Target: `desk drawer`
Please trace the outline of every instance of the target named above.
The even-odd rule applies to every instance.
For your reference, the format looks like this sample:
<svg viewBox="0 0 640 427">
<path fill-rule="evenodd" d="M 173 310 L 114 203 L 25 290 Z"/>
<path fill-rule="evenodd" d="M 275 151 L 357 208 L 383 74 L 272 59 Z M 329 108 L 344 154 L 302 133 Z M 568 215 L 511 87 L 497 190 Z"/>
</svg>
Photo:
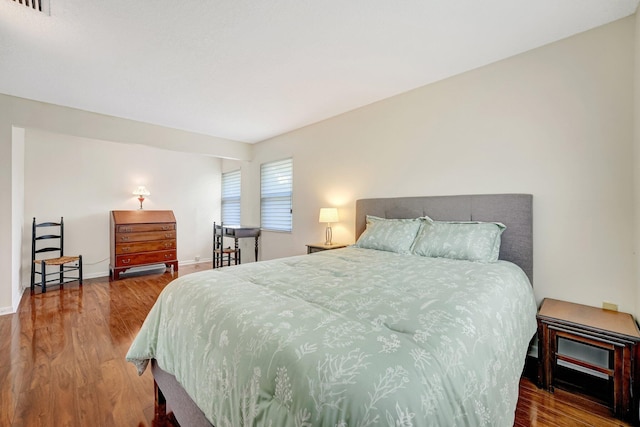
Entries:
<svg viewBox="0 0 640 427">
<path fill-rule="evenodd" d="M 173 261 L 176 261 L 176 250 L 170 250 L 168 251 L 162 251 L 143 253 L 128 255 L 120 255 L 116 256 L 116 267 L 130 267 L 147 264 L 161 263 Z"/>
<path fill-rule="evenodd" d="M 153 223 L 149 224 L 132 224 L 116 225 L 116 233 L 135 233 L 139 232 L 160 231 L 171 231 L 176 230 L 175 223 Z"/>
<path fill-rule="evenodd" d="M 160 240 L 165 240 L 176 239 L 176 231 L 152 231 L 150 232 L 128 233 L 116 233 L 115 241 L 116 245 L 124 243 Z"/>
<path fill-rule="evenodd" d="M 176 239 L 170 239 L 168 240 L 147 241 L 141 242 L 123 243 L 119 243 L 116 245 L 115 252 L 117 255 L 130 254 L 134 254 L 140 252 L 146 252 L 155 251 L 176 249 Z"/>
</svg>

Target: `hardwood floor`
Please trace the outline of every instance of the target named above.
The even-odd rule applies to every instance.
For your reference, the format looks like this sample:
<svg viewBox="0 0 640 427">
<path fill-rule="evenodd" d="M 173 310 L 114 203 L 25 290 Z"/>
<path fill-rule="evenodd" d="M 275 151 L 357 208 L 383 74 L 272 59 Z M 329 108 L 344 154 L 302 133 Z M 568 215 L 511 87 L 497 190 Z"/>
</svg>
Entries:
<svg viewBox="0 0 640 427">
<path fill-rule="evenodd" d="M 82 288 L 70 283 L 62 291 L 52 288 L 46 294 L 24 295 L 18 313 L 0 317 L 0 426 L 150 426 L 153 415 L 153 380 L 148 370 L 139 378 L 133 365 L 126 362 L 124 358 L 129 346 L 161 290 L 175 277 L 209 268 L 209 263 L 182 267 L 179 272 L 138 276 L 111 282 L 106 278 L 86 280 Z M 516 426 L 628 426 L 612 418 L 608 409 L 558 390 L 554 395 L 541 390 L 524 377 L 520 385 L 520 395 L 516 412 Z"/>
</svg>

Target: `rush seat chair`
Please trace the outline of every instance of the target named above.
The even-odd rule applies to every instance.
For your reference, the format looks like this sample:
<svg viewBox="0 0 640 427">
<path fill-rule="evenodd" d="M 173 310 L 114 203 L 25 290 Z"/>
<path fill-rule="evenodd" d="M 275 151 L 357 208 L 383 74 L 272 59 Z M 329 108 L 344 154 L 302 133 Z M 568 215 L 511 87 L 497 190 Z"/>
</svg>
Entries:
<svg viewBox="0 0 640 427">
<path fill-rule="evenodd" d="M 225 266 L 236 265 L 240 264 L 240 248 L 237 247 L 233 248 L 229 247 L 225 248 L 223 247 L 224 231 L 224 227 L 222 223 L 218 224 L 214 222 L 213 231 L 213 268 L 219 268 Z M 233 265 L 232 262 L 232 254 L 233 256 Z"/>
<path fill-rule="evenodd" d="M 81 287 L 83 283 L 82 264 L 82 256 L 64 256 L 64 227 L 63 216 L 59 222 L 49 222 L 37 223 L 34 216 L 32 227 L 32 253 L 31 276 L 31 294 L 34 294 L 35 286 L 41 286 L 42 293 L 46 293 L 47 285 L 59 285 L 61 289 L 65 283 L 77 281 Z"/>
</svg>

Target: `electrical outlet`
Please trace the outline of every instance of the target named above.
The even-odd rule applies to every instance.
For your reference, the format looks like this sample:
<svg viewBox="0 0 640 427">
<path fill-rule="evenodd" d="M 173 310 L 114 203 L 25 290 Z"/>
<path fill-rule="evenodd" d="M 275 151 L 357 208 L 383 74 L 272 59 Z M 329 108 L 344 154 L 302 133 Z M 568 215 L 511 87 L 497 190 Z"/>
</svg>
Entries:
<svg viewBox="0 0 640 427">
<path fill-rule="evenodd" d="M 197 262 L 200 261 L 200 255 L 196 255 L 195 257 L 195 261 Z"/>
<path fill-rule="evenodd" d="M 606 301 L 603 301 L 602 306 L 603 309 L 608 310 L 614 311 L 618 311 L 618 305 L 614 303 Z"/>
</svg>

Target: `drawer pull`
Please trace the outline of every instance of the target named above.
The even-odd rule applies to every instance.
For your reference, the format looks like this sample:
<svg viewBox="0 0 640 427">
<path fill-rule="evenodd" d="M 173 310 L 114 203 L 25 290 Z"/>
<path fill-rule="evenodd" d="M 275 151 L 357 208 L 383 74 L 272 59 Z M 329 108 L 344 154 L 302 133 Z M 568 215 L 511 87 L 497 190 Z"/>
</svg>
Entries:
<svg viewBox="0 0 640 427">
<path fill-rule="evenodd" d="M 170 238 L 173 237 L 171 233 L 166 233 L 165 236 L 166 238 Z"/>
<path fill-rule="evenodd" d="M 129 236 L 121 236 L 121 241 L 129 241 Z"/>
<path fill-rule="evenodd" d="M 132 231 L 132 227 L 124 227 L 123 230 L 125 232 L 130 232 Z"/>
<path fill-rule="evenodd" d="M 165 243 L 164 246 L 165 248 L 169 248 L 173 247 L 173 244 L 171 243 Z"/>
<path fill-rule="evenodd" d="M 164 226 L 163 225 L 162 230 L 170 230 L 170 227 L 168 226 Z"/>
<path fill-rule="evenodd" d="M 122 263 L 124 264 L 128 264 L 132 261 L 129 259 L 124 260 L 123 258 Z"/>
<path fill-rule="evenodd" d="M 122 247 L 122 251 L 125 252 L 131 251 L 130 250 L 130 248 L 128 247 Z"/>
<path fill-rule="evenodd" d="M 169 259 L 172 258 L 172 254 L 166 254 L 164 255 L 165 259 Z"/>
</svg>

